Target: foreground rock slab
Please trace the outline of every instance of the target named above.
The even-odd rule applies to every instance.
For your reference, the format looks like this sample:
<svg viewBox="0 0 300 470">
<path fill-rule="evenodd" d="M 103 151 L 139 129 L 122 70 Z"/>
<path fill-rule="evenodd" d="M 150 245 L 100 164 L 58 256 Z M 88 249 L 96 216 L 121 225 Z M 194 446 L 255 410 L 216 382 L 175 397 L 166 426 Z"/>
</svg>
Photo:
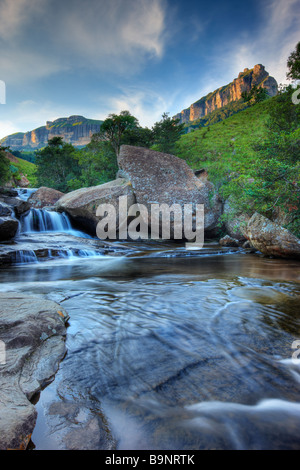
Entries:
<svg viewBox="0 0 300 470">
<path fill-rule="evenodd" d="M 300 259 L 300 240 L 284 228 L 258 213 L 254 213 L 248 223 L 247 232 L 248 237 L 253 247 L 265 255 L 283 258 L 291 258 Z"/>
<path fill-rule="evenodd" d="M 35 425 L 37 414 L 35 408 L 30 399 L 48 383 L 57 371 L 59 363 L 64 357 L 66 350 L 65 346 L 66 324 L 68 317 L 67 313 L 56 303 L 43 298 L 16 293 L 0 293 L 0 449 L 26 449 Z"/>
</svg>

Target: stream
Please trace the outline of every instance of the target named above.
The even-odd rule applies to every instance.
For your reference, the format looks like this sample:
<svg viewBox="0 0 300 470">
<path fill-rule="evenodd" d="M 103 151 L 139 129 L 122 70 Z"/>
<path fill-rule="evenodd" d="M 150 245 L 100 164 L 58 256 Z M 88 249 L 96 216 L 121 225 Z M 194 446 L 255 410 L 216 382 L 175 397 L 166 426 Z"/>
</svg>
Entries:
<svg viewBox="0 0 300 470">
<path fill-rule="evenodd" d="M 300 340 L 300 276 L 299 263 L 291 260 L 270 259 L 238 250 L 221 250 L 215 243 L 206 243 L 202 251 L 190 251 L 177 244 L 158 242 L 124 242 L 121 250 L 112 250 L 104 253 L 91 247 L 91 237 L 73 228 L 66 215 L 31 212 L 23 220 L 19 236 L 26 240 L 26 236 L 39 239 L 39 231 L 52 242 L 54 233 L 64 241 L 79 236 L 82 244 L 81 250 L 39 259 L 19 257 L 12 266 L 0 267 L 0 292 L 22 292 L 58 301 L 70 316 L 66 342 L 67 353 L 55 377 L 35 399 L 38 417 L 31 444 L 31 449 L 144 449 L 148 450 L 221 449 L 300 449 L 300 364 L 293 342 Z M 43 224 L 35 222 L 44 217 Z"/>
</svg>

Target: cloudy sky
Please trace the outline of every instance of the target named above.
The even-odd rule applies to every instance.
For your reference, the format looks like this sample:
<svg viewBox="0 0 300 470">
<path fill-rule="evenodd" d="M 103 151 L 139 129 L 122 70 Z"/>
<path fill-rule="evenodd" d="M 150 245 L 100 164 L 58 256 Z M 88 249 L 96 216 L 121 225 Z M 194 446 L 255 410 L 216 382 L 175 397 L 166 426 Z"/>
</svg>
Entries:
<svg viewBox="0 0 300 470">
<path fill-rule="evenodd" d="M 126 109 L 138 118 L 141 125 L 151 127 L 165 111 L 174 115 L 209 92 L 231 81 L 246 67 L 251 68 L 258 63 L 265 64 L 266 70 L 280 82 L 285 82 L 287 57 L 300 39 L 300 0 L 229 0 L 27 0 L 0 0 L 0 79 L 6 83 L 6 104 L 0 104 L 0 138 L 17 131 L 27 131 L 45 124 L 46 120 L 78 114 L 95 119 L 105 119 L 109 113 L 117 113 Z"/>
</svg>

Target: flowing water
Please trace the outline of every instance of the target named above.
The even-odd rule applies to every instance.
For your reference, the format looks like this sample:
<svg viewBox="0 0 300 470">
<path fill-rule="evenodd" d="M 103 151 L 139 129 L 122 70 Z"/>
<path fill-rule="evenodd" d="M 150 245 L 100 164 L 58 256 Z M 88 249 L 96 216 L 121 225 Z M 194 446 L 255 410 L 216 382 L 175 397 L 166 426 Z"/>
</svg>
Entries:
<svg viewBox="0 0 300 470">
<path fill-rule="evenodd" d="M 70 316 L 66 342 L 67 352 L 54 379 L 37 398 L 38 421 L 32 437 L 32 446 L 38 449 L 106 448 L 127 449 L 300 449 L 300 367 L 294 342 L 300 339 L 300 271 L 298 262 L 263 258 L 256 254 L 234 253 L 216 253 L 211 244 L 202 252 L 190 252 L 177 245 L 143 242 L 134 244 L 135 251 L 109 255 L 61 258 L 0 269 L 0 290 L 43 295 L 60 303 Z"/>
</svg>

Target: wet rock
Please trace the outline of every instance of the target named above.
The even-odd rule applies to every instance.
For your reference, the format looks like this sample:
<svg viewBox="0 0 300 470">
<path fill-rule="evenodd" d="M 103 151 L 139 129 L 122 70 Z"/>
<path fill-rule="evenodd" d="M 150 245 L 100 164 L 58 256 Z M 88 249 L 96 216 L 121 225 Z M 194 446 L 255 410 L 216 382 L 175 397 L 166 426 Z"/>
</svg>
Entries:
<svg viewBox="0 0 300 470">
<path fill-rule="evenodd" d="M 284 228 L 258 213 L 255 213 L 248 222 L 247 233 L 249 239 L 254 248 L 266 255 L 283 258 L 293 258 L 300 259 L 300 240 Z"/>
<path fill-rule="evenodd" d="M 32 207 L 37 208 L 43 208 L 49 206 L 54 206 L 54 204 L 65 194 L 61 192 L 51 188 L 43 187 L 41 187 L 29 197 L 28 201 Z"/>
<path fill-rule="evenodd" d="M 35 425 L 37 414 L 35 408 L 29 400 L 48 383 L 56 372 L 59 364 L 65 353 L 66 322 L 69 315 L 56 303 L 42 298 L 15 293 L 0 293 L 0 344 L 1 348 L 0 363 L 0 449 L 26 449 Z"/>
<path fill-rule="evenodd" d="M 12 238 L 16 235 L 19 225 L 19 223 L 15 218 L 8 216 L 4 217 L 0 217 L 0 239 L 1 241 L 8 240 Z"/>
<path fill-rule="evenodd" d="M 222 205 L 218 198 L 213 185 L 206 179 L 201 180 L 195 176 L 193 170 L 187 165 L 185 161 L 175 156 L 154 151 L 145 148 L 123 145 L 120 150 L 118 161 L 119 166 L 126 178 L 131 182 L 137 203 L 145 205 L 150 213 L 151 209 L 151 203 L 166 204 L 170 206 L 173 204 L 180 204 L 183 209 L 183 204 L 204 204 L 205 214 L 205 228 L 206 232 L 211 232 L 216 229 L 217 224 L 222 211 Z"/>
<path fill-rule="evenodd" d="M 101 185 L 87 188 L 84 188 L 68 193 L 58 200 L 55 206 L 58 211 L 65 211 L 80 226 L 94 234 L 100 217 L 96 216 L 96 212 L 99 205 L 108 203 L 113 205 L 118 210 L 119 197 L 123 196 L 127 196 L 127 203 L 129 207 L 135 203 L 135 199 L 131 184 L 123 178 L 119 178 L 115 180 Z"/>
<path fill-rule="evenodd" d="M 13 211 L 10 206 L 9 206 L 3 202 L 1 203 L 0 204 L 0 215 L 1 217 L 6 216 L 11 216 L 13 212 Z"/>
<path fill-rule="evenodd" d="M 226 236 L 220 239 L 219 242 L 220 245 L 226 247 L 237 247 L 239 246 L 239 242 L 238 240 L 233 238 L 228 235 L 226 235 Z"/>
<path fill-rule="evenodd" d="M 21 215 L 29 210 L 31 206 L 30 205 L 27 201 L 23 200 L 18 197 L 14 197 L 18 195 L 17 191 L 16 191 L 12 189 L 2 189 L 1 187 L 0 192 L 0 203 L 3 203 L 10 207 L 14 212 L 17 217 L 20 217 Z"/>
</svg>

